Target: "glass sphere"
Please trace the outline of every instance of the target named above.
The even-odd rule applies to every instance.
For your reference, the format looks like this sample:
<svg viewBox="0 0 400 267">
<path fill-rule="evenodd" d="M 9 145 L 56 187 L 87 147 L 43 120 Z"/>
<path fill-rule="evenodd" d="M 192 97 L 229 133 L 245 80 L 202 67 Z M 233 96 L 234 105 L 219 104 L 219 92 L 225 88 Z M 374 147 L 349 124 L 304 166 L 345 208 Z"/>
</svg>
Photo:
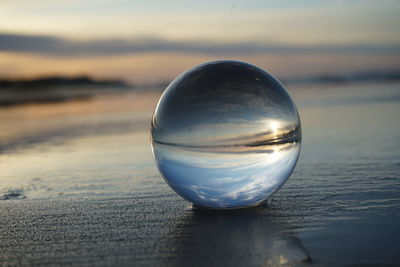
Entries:
<svg viewBox="0 0 400 267">
<path fill-rule="evenodd" d="M 301 134 L 301 125 L 296 107 L 283 85 L 269 73 L 253 65 L 236 61 L 223 60 L 204 63 L 184 72 L 171 83 L 160 98 L 151 122 L 152 147 L 158 168 L 165 180 L 176 193 L 197 206 L 211 208 L 235 208 L 252 206 L 262 203 L 285 183 L 294 169 L 300 152 Z"/>
</svg>

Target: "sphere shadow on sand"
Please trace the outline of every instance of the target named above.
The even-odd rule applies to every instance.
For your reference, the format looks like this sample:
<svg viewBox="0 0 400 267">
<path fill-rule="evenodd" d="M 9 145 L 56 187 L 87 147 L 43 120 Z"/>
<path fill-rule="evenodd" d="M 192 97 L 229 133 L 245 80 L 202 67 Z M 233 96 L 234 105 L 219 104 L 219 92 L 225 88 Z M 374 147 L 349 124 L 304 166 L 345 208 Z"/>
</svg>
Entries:
<svg viewBox="0 0 400 267">
<path fill-rule="evenodd" d="M 302 244 L 301 240 L 292 234 L 284 218 L 276 215 L 274 209 L 264 204 L 253 208 L 224 210 L 216 210 L 193 208 L 178 218 L 174 229 L 163 239 L 166 243 L 164 247 L 167 261 L 167 265 L 190 266 L 304 266 L 311 266 L 311 258 L 307 250 Z"/>
</svg>

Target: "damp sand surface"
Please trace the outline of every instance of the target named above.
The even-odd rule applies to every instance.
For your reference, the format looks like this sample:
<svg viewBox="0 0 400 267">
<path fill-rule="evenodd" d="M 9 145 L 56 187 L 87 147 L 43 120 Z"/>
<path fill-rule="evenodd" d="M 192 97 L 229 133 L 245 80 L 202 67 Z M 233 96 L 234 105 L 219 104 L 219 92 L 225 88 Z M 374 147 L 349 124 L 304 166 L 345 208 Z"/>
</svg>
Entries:
<svg viewBox="0 0 400 267">
<path fill-rule="evenodd" d="M 58 265 L 95 266 L 292 266 L 398 266 L 400 262 L 398 243 L 400 233 L 400 83 L 376 83 L 288 88 L 301 114 L 303 133 L 303 144 L 299 162 L 289 181 L 262 206 L 246 210 L 210 211 L 194 209 L 167 186 L 156 169 L 150 147 L 149 125 L 151 116 L 160 94 L 142 92 L 117 94 L 61 103 L 34 104 L 0 108 L 0 266 Z"/>
</svg>

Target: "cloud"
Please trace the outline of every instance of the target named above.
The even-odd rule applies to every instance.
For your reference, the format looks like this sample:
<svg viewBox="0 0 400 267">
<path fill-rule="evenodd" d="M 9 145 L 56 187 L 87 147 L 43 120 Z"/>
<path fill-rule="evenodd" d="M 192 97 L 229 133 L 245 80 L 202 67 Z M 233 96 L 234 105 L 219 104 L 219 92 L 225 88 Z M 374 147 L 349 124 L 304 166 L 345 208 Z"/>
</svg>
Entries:
<svg viewBox="0 0 400 267">
<path fill-rule="evenodd" d="M 57 37 L 42 35 L 0 34 L 0 51 L 7 52 L 23 52 L 62 56 L 83 56 L 112 55 L 133 54 L 149 52 L 177 52 L 207 54 L 213 55 L 236 54 L 282 53 L 286 54 L 295 53 L 369 53 L 400 53 L 400 45 L 381 45 L 367 44 L 319 46 L 300 46 L 280 44 L 270 44 L 254 42 L 231 42 L 223 43 L 207 41 L 173 41 L 154 38 L 138 39 L 133 40 L 123 39 L 105 39 L 86 41 L 70 40 Z"/>
</svg>

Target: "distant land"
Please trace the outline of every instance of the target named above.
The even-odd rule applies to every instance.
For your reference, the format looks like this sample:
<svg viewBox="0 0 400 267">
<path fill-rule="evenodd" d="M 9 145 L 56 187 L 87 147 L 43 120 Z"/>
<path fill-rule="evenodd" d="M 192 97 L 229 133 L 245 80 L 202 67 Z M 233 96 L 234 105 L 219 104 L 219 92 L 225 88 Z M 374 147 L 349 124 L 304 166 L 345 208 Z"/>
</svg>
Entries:
<svg viewBox="0 0 400 267">
<path fill-rule="evenodd" d="M 135 85 L 119 79 L 97 79 L 86 76 L 67 77 L 61 76 L 52 76 L 48 77 L 42 77 L 30 79 L 0 78 L 0 106 L 8 106 L 31 103 L 38 103 L 59 102 L 77 99 L 88 99 L 97 95 L 107 94 L 133 90 L 139 91 L 162 90 L 168 86 L 169 82 L 162 81 L 157 83 Z M 348 83 L 371 82 L 391 82 L 400 81 L 400 70 L 394 70 L 390 71 L 374 71 L 338 74 L 329 74 L 309 76 L 282 77 L 278 79 L 285 84 L 305 85 L 320 84 L 335 84 Z"/>
<path fill-rule="evenodd" d="M 0 79 L 0 90 L 13 88 L 14 89 L 40 89 L 54 87 L 62 87 L 67 86 L 71 88 L 94 87 L 98 88 L 107 87 L 114 87 L 119 88 L 124 87 L 128 87 L 128 85 L 125 81 L 114 79 L 104 79 L 98 80 L 87 76 L 69 77 L 55 76 L 50 77 L 43 77 L 31 79 Z"/>
<path fill-rule="evenodd" d="M 134 86 L 125 82 L 125 81 L 114 79 L 96 79 L 86 76 L 69 77 L 55 76 L 43 77 L 31 79 L 0 79 L 0 106 L 8 106 L 31 103 L 40 103 L 61 102 L 76 99 L 88 99 L 96 95 L 114 93 L 118 91 L 123 91 L 134 88 Z"/>
<path fill-rule="evenodd" d="M 400 70 L 388 70 L 384 71 L 378 71 L 356 72 L 351 73 L 331 74 L 324 74 L 312 76 L 302 76 L 283 78 L 280 79 L 283 83 L 288 84 L 331 84 L 346 83 L 369 82 L 383 82 L 400 81 Z"/>
</svg>

